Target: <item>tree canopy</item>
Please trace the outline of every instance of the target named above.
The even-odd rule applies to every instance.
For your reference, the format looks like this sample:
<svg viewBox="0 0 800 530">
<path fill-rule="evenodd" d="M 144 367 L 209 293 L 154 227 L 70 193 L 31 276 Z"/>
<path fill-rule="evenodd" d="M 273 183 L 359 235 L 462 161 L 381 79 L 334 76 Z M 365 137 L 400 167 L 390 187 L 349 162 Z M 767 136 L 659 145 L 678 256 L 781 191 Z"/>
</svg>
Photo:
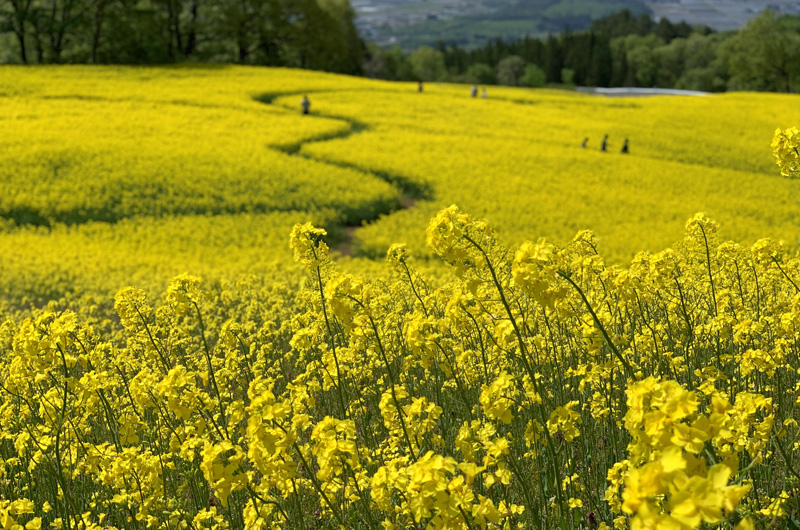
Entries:
<svg viewBox="0 0 800 530">
<path fill-rule="evenodd" d="M 511 42 L 497 40 L 474 50 L 440 42 L 436 48 L 438 61 L 443 60 L 445 68 L 437 68 L 438 77 L 425 76 L 426 80 L 451 81 L 470 83 L 539 86 L 556 84 L 609 87 L 618 86 L 674 88 L 706 91 L 753 90 L 792 92 L 800 91 L 800 17 L 764 12 L 739 31 L 716 33 L 705 27 L 692 27 L 684 23 L 674 24 L 665 19 L 655 22 L 648 14 L 636 15 L 624 11 L 593 22 L 589 30 L 581 32 L 568 31 L 542 39 L 529 37 Z M 392 65 L 391 73 L 374 67 L 367 73 L 373 77 L 398 80 L 403 56 L 399 49 L 387 51 L 374 47 L 370 49 L 370 63 Z M 404 69 L 409 80 L 419 76 L 419 68 Z M 416 60 L 418 52 L 411 56 Z"/>
<path fill-rule="evenodd" d="M 0 0 L 0 32 L 12 37 L 0 41 L 8 60 L 24 63 L 107 63 L 152 64 L 188 61 L 203 61 L 292 66 L 354 74 L 361 73 L 365 47 L 355 28 L 353 10 L 348 0 Z"/>
</svg>

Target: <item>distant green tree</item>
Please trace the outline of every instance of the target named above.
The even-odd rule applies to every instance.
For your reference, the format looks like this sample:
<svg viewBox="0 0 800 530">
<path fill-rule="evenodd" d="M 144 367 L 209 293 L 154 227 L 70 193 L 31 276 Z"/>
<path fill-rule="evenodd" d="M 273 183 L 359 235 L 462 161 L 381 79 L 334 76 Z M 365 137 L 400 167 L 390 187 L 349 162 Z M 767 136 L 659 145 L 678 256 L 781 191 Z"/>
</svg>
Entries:
<svg viewBox="0 0 800 530">
<path fill-rule="evenodd" d="M 468 82 L 483 84 L 493 84 L 497 83 L 497 77 L 495 72 L 489 64 L 481 63 L 476 63 L 471 65 L 467 70 L 467 74 Z"/>
<path fill-rule="evenodd" d="M 720 76 L 717 70 L 714 67 L 690 68 L 682 74 L 675 84 L 675 88 L 689 90 L 693 90 L 711 92 L 718 92 L 726 90 L 726 82 L 724 78 Z"/>
<path fill-rule="evenodd" d="M 416 79 L 412 66 L 408 58 L 400 47 L 396 46 L 387 50 L 373 44 L 369 44 L 364 63 L 364 72 L 368 77 L 397 81 L 410 81 Z"/>
<path fill-rule="evenodd" d="M 385 79 L 389 79 L 388 72 L 388 51 L 383 50 L 380 46 L 371 43 L 367 45 L 367 51 L 362 65 L 365 75 L 370 78 Z"/>
<path fill-rule="evenodd" d="M 329 3 L 316 0 L 281 0 L 283 7 L 281 11 L 285 21 L 282 25 L 286 28 L 283 47 L 287 65 L 297 67 L 354 74 L 361 73 L 362 59 L 366 51 L 363 44 L 357 36 L 354 23 L 354 14 L 347 1 Z M 359 40 L 352 42 L 352 37 Z"/>
<path fill-rule="evenodd" d="M 686 40 L 684 69 L 674 86 L 681 89 L 696 90 L 714 92 L 724 91 L 727 86 L 728 73 L 725 61 L 720 57 L 719 50 L 722 42 L 724 42 L 725 37 L 719 34 L 712 34 L 706 35 L 699 33 L 694 33 Z"/>
<path fill-rule="evenodd" d="M 470 57 L 468 52 L 456 46 L 447 45 L 443 42 L 439 42 L 436 48 L 444 54 L 446 70 L 454 76 L 467 71 L 471 63 Z"/>
<path fill-rule="evenodd" d="M 564 34 L 562 41 L 562 45 L 564 49 L 564 66 L 560 74 L 563 74 L 564 68 L 572 69 L 572 79 L 569 84 L 577 83 L 582 85 L 588 76 L 592 60 L 592 51 L 593 45 L 596 35 L 591 32 L 584 33 Z M 558 81 L 563 82 L 563 75 L 560 75 Z"/>
<path fill-rule="evenodd" d="M 526 63 L 544 64 L 545 44 L 540 40 L 526 36 L 526 37 L 517 43 L 515 53 L 525 59 Z"/>
<path fill-rule="evenodd" d="M 274 18 L 276 5 L 268 1 L 258 0 L 210 0 L 209 11 L 215 15 L 210 22 L 212 26 L 208 28 L 209 33 L 219 36 L 211 53 L 223 53 L 235 61 L 241 63 L 256 62 L 256 55 L 259 49 L 270 49 L 266 41 L 270 40 L 267 35 L 271 29 L 276 33 L 286 29 L 281 26 L 281 21 L 279 17 Z M 183 50 L 184 46 L 181 39 L 177 39 L 179 49 Z M 185 48 L 190 48 L 187 41 Z"/>
<path fill-rule="evenodd" d="M 633 75 L 628 66 L 626 42 L 624 37 L 617 37 L 612 39 L 609 44 L 610 53 L 612 58 L 612 69 L 609 86 L 615 87 L 626 86 L 630 86 L 634 84 L 634 80 Z"/>
<path fill-rule="evenodd" d="M 611 38 L 621 37 L 629 35 L 638 35 L 643 36 L 655 30 L 656 24 L 648 14 L 644 13 L 637 17 L 629 10 L 625 9 L 617 13 L 593 21 L 591 25 L 591 30 L 597 32 L 603 33 L 607 35 Z"/>
<path fill-rule="evenodd" d="M 525 60 L 521 57 L 516 55 L 512 55 L 501 60 L 497 66 L 497 80 L 500 85 L 517 86 L 525 71 Z"/>
<path fill-rule="evenodd" d="M 413 66 L 408 58 L 399 46 L 395 46 L 388 51 L 387 62 L 390 74 L 394 77 L 390 78 L 392 79 L 408 81 L 415 80 L 415 76 Z"/>
<path fill-rule="evenodd" d="M 422 46 L 410 55 L 409 60 L 414 74 L 419 80 L 426 81 L 436 81 L 441 80 L 445 77 L 446 71 L 443 53 L 427 46 Z"/>
<path fill-rule="evenodd" d="M 662 18 L 653 30 L 656 35 L 664 41 L 668 43 L 674 39 L 678 37 L 678 32 L 676 27 L 666 18 Z"/>
<path fill-rule="evenodd" d="M 791 92 L 800 90 L 800 33 L 797 19 L 786 17 L 779 18 L 772 11 L 768 10 L 749 22 L 746 27 L 723 44 L 721 53 L 726 61 L 730 75 L 730 87 L 737 89 L 760 90 Z"/>
<path fill-rule="evenodd" d="M 545 60 L 543 65 L 547 80 L 551 82 L 559 82 L 561 70 L 564 66 L 564 51 L 560 41 L 555 35 L 550 35 L 546 42 Z"/>
<path fill-rule="evenodd" d="M 565 85 L 573 85 L 575 76 L 575 70 L 568 68 L 563 68 L 561 72 L 561 82 Z"/>
<path fill-rule="evenodd" d="M 604 35 L 597 35 L 593 42 L 591 53 L 591 60 L 588 73 L 584 83 L 589 86 L 609 86 L 612 77 L 613 65 L 611 49 L 609 39 Z"/>
<path fill-rule="evenodd" d="M 530 87 L 544 87 L 547 81 L 545 72 L 538 66 L 534 64 L 528 64 L 525 68 L 525 72 L 521 79 L 521 84 Z"/>
<path fill-rule="evenodd" d="M 656 85 L 658 68 L 657 58 L 654 50 L 665 43 L 656 34 L 649 34 L 645 36 L 631 35 L 622 38 L 623 46 L 626 57 L 626 63 L 628 71 L 628 80 L 633 80 L 633 84 L 642 87 L 651 87 Z"/>
<path fill-rule="evenodd" d="M 0 56 L 8 56 L 9 36 L 13 36 L 15 56 L 23 63 L 91 62 L 96 63 L 162 63 L 192 60 L 292 66 L 360 75 L 366 48 L 356 29 L 355 14 L 348 0 L 0 0 L 0 47 Z"/>
<path fill-rule="evenodd" d="M 9 32 L 13 34 L 17 44 L 20 62 L 27 64 L 29 61 L 29 34 L 36 12 L 36 6 L 33 0 L 0 0 L 0 32 Z"/>
<path fill-rule="evenodd" d="M 355 23 L 355 12 L 351 5 L 349 0 L 316 0 L 324 14 L 321 18 L 326 32 L 326 38 L 324 43 L 328 56 L 326 62 L 320 65 L 319 69 L 357 75 L 361 73 L 361 62 L 365 54 L 366 48 L 358 33 Z"/>
<path fill-rule="evenodd" d="M 653 55 L 655 64 L 657 65 L 654 84 L 661 87 L 673 87 L 682 74 L 685 69 L 687 41 L 685 38 L 675 38 L 666 44 L 653 49 Z"/>
</svg>

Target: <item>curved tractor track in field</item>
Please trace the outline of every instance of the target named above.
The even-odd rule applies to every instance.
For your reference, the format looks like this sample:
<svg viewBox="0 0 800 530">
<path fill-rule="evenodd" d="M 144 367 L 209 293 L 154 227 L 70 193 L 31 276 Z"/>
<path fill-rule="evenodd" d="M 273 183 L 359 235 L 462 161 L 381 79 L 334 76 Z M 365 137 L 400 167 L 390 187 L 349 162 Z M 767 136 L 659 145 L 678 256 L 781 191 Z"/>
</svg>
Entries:
<svg viewBox="0 0 800 530">
<path fill-rule="evenodd" d="M 368 218 L 361 219 L 359 223 L 329 226 L 325 227 L 329 233 L 331 248 L 344 256 L 357 256 L 359 252 L 355 236 L 356 230 L 376 221 L 383 215 L 389 215 L 398 211 L 413 208 L 418 201 L 430 199 L 432 192 L 429 187 L 420 185 L 401 175 L 362 167 L 348 162 L 334 161 L 312 155 L 302 150 L 305 145 L 337 139 L 344 139 L 372 129 L 367 123 L 345 116 L 312 111 L 310 117 L 319 117 L 344 122 L 349 126 L 344 131 L 317 135 L 291 144 L 271 145 L 270 148 L 287 154 L 324 164 L 348 169 L 383 180 L 399 191 L 399 197 L 395 205 L 388 212 L 378 212 Z M 313 93 L 311 90 L 302 92 L 268 93 L 253 98 L 257 101 L 269 105 L 274 105 L 275 99 Z M 289 107 L 278 106 L 289 111 Z M 328 93 L 331 91 L 319 91 L 323 93 Z"/>
</svg>

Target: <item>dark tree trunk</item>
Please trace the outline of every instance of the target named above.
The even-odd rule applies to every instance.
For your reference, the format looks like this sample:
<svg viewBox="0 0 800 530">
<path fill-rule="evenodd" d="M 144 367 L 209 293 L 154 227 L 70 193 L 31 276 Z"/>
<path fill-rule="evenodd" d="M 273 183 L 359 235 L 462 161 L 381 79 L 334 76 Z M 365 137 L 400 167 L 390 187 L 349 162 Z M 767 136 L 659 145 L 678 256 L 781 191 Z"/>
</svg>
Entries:
<svg viewBox="0 0 800 530">
<path fill-rule="evenodd" d="M 17 37 L 19 43 L 20 49 L 20 56 L 21 60 L 24 64 L 28 64 L 27 52 L 25 42 L 25 35 L 24 30 L 20 31 L 13 31 Z"/>
<path fill-rule="evenodd" d="M 58 0 L 52 0 L 49 24 L 47 29 L 49 34 L 50 48 L 53 55 L 52 57 L 52 61 L 58 63 L 60 54 L 59 46 L 57 42 L 57 38 L 59 22 L 57 20 L 57 8 Z"/>
<path fill-rule="evenodd" d="M 92 46 L 91 57 L 92 63 L 97 64 L 97 56 L 102 30 L 104 11 L 106 4 L 106 0 L 99 0 L 95 13 L 94 22 L 94 28 L 92 38 Z"/>
<path fill-rule="evenodd" d="M 49 34 L 50 48 L 52 55 L 51 60 L 55 63 L 60 63 L 63 50 L 66 33 L 69 25 L 72 20 L 72 16 L 73 0 L 61 0 L 61 6 L 59 11 L 59 0 L 52 0 L 52 4 L 49 23 L 47 30 Z"/>
<path fill-rule="evenodd" d="M 168 31 L 168 56 L 170 60 L 174 60 L 175 57 L 173 45 L 177 39 L 177 45 L 178 51 L 180 54 L 181 48 L 180 38 L 174 39 L 177 29 L 175 10 L 175 7 L 172 0 L 167 0 L 167 6 L 169 26 Z"/>
<path fill-rule="evenodd" d="M 32 0 L 11 0 L 11 4 L 13 12 L 11 16 L 11 29 L 16 36 L 19 44 L 20 52 L 20 59 L 25 64 L 29 64 L 26 43 L 26 24 L 30 16 Z"/>
<path fill-rule="evenodd" d="M 180 26 L 181 7 L 180 2 L 174 2 L 171 0 L 169 2 L 170 9 L 171 29 L 173 31 L 178 53 L 180 54 L 184 54 L 183 38 Z"/>
<path fill-rule="evenodd" d="M 238 54 L 238 59 L 239 63 L 245 63 L 249 55 L 249 47 L 247 43 L 246 29 L 243 24 L 240 28 L 237 40 Z"/>
<path fill-rule="evenodd" d="M 198 14 L 198 1 L 192 1 L 190 13 L 191 15 L 191 21 L 189 30 L 187 35 L 184 55 L 188 57 L 194 53 L 197 44 L 196 25 Z"/>
</svg>

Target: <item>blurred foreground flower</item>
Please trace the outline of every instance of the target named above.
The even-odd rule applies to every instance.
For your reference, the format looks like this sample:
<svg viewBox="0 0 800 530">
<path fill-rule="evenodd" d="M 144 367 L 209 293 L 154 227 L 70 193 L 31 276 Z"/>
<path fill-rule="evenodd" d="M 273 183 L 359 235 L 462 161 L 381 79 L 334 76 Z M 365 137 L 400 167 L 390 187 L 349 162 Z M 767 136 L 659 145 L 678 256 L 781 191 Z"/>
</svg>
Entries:
<svg viewBox="0 0 800 530">
<path fill-rule="evenodd" d="M 788 177 L 800 177 L 800 131 L 795 127 L 784 130 L 777 129 L 772 142 L 773 153 L 779 166 L 780 166 L 782 175 Z"/>
</svg>

